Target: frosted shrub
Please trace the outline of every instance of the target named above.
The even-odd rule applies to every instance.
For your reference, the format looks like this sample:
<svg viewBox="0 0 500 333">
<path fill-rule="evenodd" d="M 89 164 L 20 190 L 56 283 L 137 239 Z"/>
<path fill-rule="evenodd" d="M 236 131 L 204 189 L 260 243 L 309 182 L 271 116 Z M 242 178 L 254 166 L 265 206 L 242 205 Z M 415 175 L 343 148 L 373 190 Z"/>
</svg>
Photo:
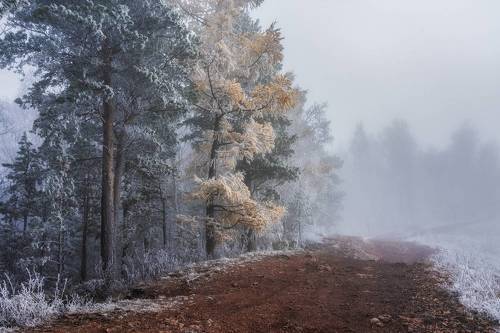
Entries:
<svg viewBox="0 0 500 333">
<path fill-rule="evenodd" d="M 91 308 L 93 303 L 88 300 L 78 297 L 68 298 L 64 298 L 65 290 L 65 285 L 58 282 L 53 290 L 49 293 L 43 277 L 37 273 L 30 273 L 27 281 L 15 287 L 7 275 L 0 285 L 0 329 L 3 327 L 34 327 L 54 318 L 66 312 L 80 312 Z"/>
<path fill-rule="evenodd" d="M 182 266 L 183 262 L 176 256 L 165 250 L 161 250 L 159 251 L 146 253 L 141 255 L 137 255 L 129 259 L 129 260 L 124 267 L 126 274 L 127 283 L 134 283 L 152 280 L 165 274 L 169 273 Z"/>
<path fill-rule="evenodd" d="M 60 290 L 56 287 L 53 295 L 48 296 L 44 290 L 45 280 L 38 274 L 30 274 L 27 282 L 21 284 L 16 289 L 8 277 L 0 284 L 0 326 L 26 326 L 30 327 L 38 325 L 43 321 L 52 318 L 61 312 L 64 306 L 61 296 L 65 290 Z"/>
</svg>

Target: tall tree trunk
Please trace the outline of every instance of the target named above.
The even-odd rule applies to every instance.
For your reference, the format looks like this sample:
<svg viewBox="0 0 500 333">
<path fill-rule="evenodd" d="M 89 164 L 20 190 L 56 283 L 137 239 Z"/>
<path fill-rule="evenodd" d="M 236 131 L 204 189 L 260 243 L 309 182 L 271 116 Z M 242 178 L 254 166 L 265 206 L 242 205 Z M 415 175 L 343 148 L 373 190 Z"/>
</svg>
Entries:
<svg viewBox="0 0 500 333">
<path fill-rule="evenodd" d="M 122 232 L 122 241 L 120 244 L 121 253 L 120 256 L 121 268 L 120 272 L 122 277 L 126 277 L 126 270 L 128 251 L 129 243 L 127 231 L 128 231 L 127 224 L 127 219 L 129 208 L 128 202 L 124 200 L 123 205 L 123 220 L 121 234 Z"/>
<path fill-rule="evenodd" d="M 121 195 L 122 193 L 122 180 L 124 172 L 125 162 L 125 152 L 124 150 L 126 137 L 125 136 L 125 131 L 123 130 L 117 137 L 116 149 L 115 164 L 115 172 L 113 182 L 113 193 L 114 215 L 114 222 L 115 228 L 113 237 L 115 246 L 117 249 L 122 248 L 120 234 L 121 236 L 120 228 L 124 229 L 123 228 L 123 208 Z M 115 252 L 116 257 L 113 258 L 113 262 L 118 263 L 120 254 Z M 118 267 L 115 267 L 116 270 Z"/>
<path fill-rule="evenodd" d="M 254 230 L 250 228 L 248 228 L 247 231 L 247 246 L 246 248 L 247 252 L 253 252 L 257 251 L 256 235 Z"/>
<path fill-rule="evenodd" d="M 113 254 L 114 246 L 113 242 L 114 222 L 114 165 L 114 146 L 113 137 L 114 107 L 111 97 L 105 94 L 103 97 L 103 129 L 102 172 L 101 216 L 101 256 L 103 273 L 109 278 L 112 278 L 108 274 L 113 271 Z M 103 44 L 103 57 L 104 63 L 103 74 L 104 84 L 111 88 L 112 80 L 112 51 L 107 40 Z"/>
<path fill-rule="evenodd" d="M 42 231 L 41 253 L 40 254 L 41 258 L 45 258 L 46 254 L 47 244 L 47 236 L 46 231 Z M 47 225 L 48 217 L 48 205 L 46 202 L 43 204 L 42 213 L 42 224 L 40 225 Z M 44 267 L 46 266 L 42 263 L 43 264 L 40 264 L 39 272 L 43 277 L 45 272 Z"/>
<path fill-rule="evenodd" d="M 246 248 L 247 252 L 255 252 L 257 249 L 256 239 L 256 235 L 255 231 L 251 228 L 247 228 L 247 232 L 246 236 L 247 244 Z M 252 191 L 252 181 L 251 177 L 247 174 L 245 174 L 244 180 L 245 184 L 251 192 L 253 197 L 254 195 L 254 191 Z"/>
<path fill-rule="evenodd" d="M 65 266 L 65 241 L 66 243 L 65 236 L 65 230 L 64 219 L 61 217 L 59 217 L 59 224 L 58 245 L 58 276 L 62 276 Z"/>
<path fill-rule="evenodd" d="M 206 207 L 206 211 L 207 221 L 205 233 L 205 239 L 206 253 L 208 258 L 213 258 L 216 246 L 215 227 L 213 223 L 215 216 L 215 210 L 214 203 L 211 197 L 207 202 Z M 219 147 L 218 133 L 220 126 L 221 117 L 217 116 L 215 120 L 214 127 L 214 135 L 210 154 L 208 175 L 208 179 L 215 179 L 217 175 L 217 151 Z"/>
<path fill-rule="evenodd" d="M 163 198 L 163 194 L 161 197 L 162 207 L 162 216 L 163 222 L 162 226 L 163 242 L 163 248 L 167 250 L 168 240 L 168 229 L 167 231 L 168 224 L 167 205 L 167 198 Z"/>
<path fill-rule="evenodd" d="M 173 217 L 168 226 L 169 227 L 168 231 L 168 235 L 170 240 L 169 245 L 169 251 L 172 251 L 174 236 L 176 231 L 176 227 L 175 218 L 179 212 L 178 188 L 177 179 L 177 173 L 175 170 L 172 174 L 173 196 L 173 208 L 174 212 Z"/>
<path fill-rule="evenodd" d="M 88 177 L 87 175 L 87 182 L 85 190 L 85 194 L 83 208 L 82 242 L 81 247 L 81 251 L 80 274 L 80 280 L 83 282 L 87 280 L 87 259 L 88 261 L 87 252 L 87 243 L 89 223 L 90 211 L 90 201 Z"/>
</svg>

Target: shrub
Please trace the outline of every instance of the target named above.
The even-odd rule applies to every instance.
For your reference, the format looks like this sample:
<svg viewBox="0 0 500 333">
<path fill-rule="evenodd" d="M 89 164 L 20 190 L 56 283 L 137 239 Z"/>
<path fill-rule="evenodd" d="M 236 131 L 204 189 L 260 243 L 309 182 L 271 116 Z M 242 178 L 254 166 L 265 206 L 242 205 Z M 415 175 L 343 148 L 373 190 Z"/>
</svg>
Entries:
<svg viewBox="0 0 500 333">
<path fill-rule="evenodd" d="M 45 290 L 45 279 L 36 273 L 29 273 L 29 277 L 27 281 L 21 284 L 16 288 L 8 276 L 0 284 L 0 326 L 5 326 L 9 327 L 18 326 L 32 327 L 38 325 L 43 321 L 52 318 L 60 313 L 64 307 L 64 303 L 62 297 L 64 293 L 64 286 L 61 290 L 58 283 L 52 295 L 48 295 Z"/>
</svg>

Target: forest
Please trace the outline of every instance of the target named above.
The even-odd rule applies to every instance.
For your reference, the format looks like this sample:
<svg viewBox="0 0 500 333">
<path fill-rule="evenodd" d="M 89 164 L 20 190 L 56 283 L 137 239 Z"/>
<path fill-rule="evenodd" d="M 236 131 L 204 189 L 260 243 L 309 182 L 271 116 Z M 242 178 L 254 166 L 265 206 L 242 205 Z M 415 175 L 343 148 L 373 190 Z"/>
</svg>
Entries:
<svg viewBox="0 0 500 333">
<path fill-rule="evenodd" d="M 263 27 L 248 12 L 262 2 L 255 0 L 208 1 L 162 0 L 56 0 L 2 1 L 2 30 L 0 36 L 0 67 L 23 75 L 23 88 L 16 101 L 4 101 L 0 106 L 4 146 L 0 210 L 0 269 L 15 283 L 21 283 L 31 274 L 39 274 L 52 286 L 65 280 L 71 286 L 86 284 L 107 291 L 122 285 L 148 280 L 186 263 L 266 249 L 286 249 L 300 246 L 309 230 L 329 230 L 338 215 L 342 199 L 337 172 L 343 162 L 327 148 L 332 139 L 325 105 L 307 103 L 307 92 L 295 84 L 293 74 L 282 71 L 283 49 L 281 31 L 274 25 Z M 34 118 L 32 129 L 23 133 L 16 131 L 15 119 Z"/>
</svg>

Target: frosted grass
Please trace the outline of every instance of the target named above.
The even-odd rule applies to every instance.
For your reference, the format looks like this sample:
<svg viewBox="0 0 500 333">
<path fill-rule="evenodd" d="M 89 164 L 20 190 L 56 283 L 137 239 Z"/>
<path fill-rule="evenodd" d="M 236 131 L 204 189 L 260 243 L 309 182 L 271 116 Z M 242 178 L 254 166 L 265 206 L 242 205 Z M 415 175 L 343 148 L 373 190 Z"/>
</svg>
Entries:
<svg viewBox="0 0 500 333">
<path fill-rule="evenodd" d="M 488 315 L 500 321 L 500 227 L 493 225 L 480 226 L 476 225 L 466 227 L 444 233 L 416 237 L 415 241 L 438 248 L 440 251 L 435 255 L 431 259 L 437 269 L 449 273 L 451 279 L 449 289 L 459 295 L 461 303 L 468 308 Z"/>
</svg>

